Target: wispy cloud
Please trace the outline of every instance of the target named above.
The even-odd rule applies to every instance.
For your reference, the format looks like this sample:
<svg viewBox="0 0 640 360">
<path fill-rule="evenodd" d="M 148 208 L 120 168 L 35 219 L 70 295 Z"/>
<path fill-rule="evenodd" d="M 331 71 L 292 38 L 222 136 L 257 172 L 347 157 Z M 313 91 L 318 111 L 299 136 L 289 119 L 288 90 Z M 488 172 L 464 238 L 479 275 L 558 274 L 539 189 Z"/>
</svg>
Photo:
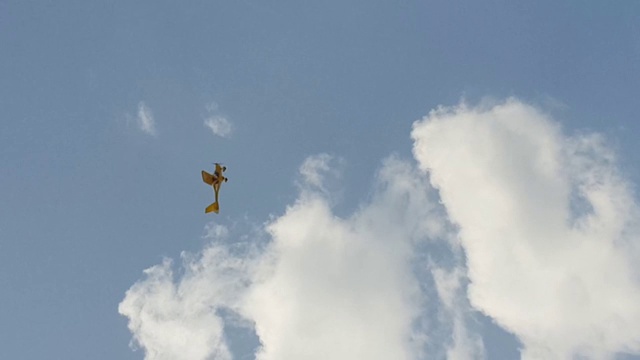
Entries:
<svg viewBox="0 0 640 360">
<path fill-rule="evenodd" d="M 310 185 L 317 188 L 322 188 L 323 180 L 327 177 L 324 175 L 332 170 L 330 163 L 332 157 L 328 154 L 324 153 L 308 157 L 299 168 L 299 171 L 303 178 L 304 185 Z"/>
<path fill-rule="evenodd" d="M 628 184 L 617 171 L 613 153 L 599 135 L 565 136 L 556 122 L 533 107 L 513 99 L 503 103 L 481 107 L 458 106 L 438 108 L 413 125 L 414 153 L 417 164 L 394 157 L 386 158 L 374 179 L 372 198 L 347 217 L 336 217 L 323 186 L 336 168 L 326 153 L 310 157 L 300 167 L 299 195 L 286 211 L 261 228 L 264 238 L 245 234 L 238 236 L 224 226 L 212 224 L 205 229 L 211 243 L 198 254 L 183 253 L 179 271 L 174 274 L 171 260 L 146 270 L 144 278 L 130 288 L 118 310 L 127 317 L 136 344 L 145 349 L 146 359 L 231 359 L 235 353 L 224 332 L 231 322 L 223 313 L 234 313 L 232 324 L 254 331 L 260 341 L 255 359 L 416 359 L 428 357 L 457 359 L 484 358 L 484 343 L 474 324 L 474 311 L 479 310 L 520 339 L 524 359 L 570 358 L 577 355 L 604 359 L 619 351 L 640 353 L 640 284 L 640 273 L 634 266 L 640 259 L 638 209 Z"/>
<path fill-rule="evenodd" d="M 482 359 L 485 357 L 484 343 L 480 335 L 476 333 L 467 326 L 468 322 L 474 319 L 468 314 L 472 313 L 472 309 L 467 299 L 464 283 L 466 280 L 466 274 L 463 267 L 458 267 L 450 270 L 431 264 L 431 270 L 437 294 L 440 301 L 439 316 L 445 321 L 444 325 L 449 327 L 451 332 L 451 338 L 446 347 L 446 358 L 452 360 L 459 360 Z"/>
<path fill-rule="evenodd" d="M 157 132 L 154 118 L 150 108 L 143 102 L 138 103 L 138 109 L 137 114 L 136 121 L 140 130 L 149 135 L 157 136 Z"/>
<path fill-rule="evenodd" d="M 232 126 L 230 122 L 224 117 L 220 116 L 212 116 L 204 120 L 204 125 L 211 130 L 213 134 L 225 138 L 230 136 L 232 132 Z"/>
<path fill-rule="evenodd" d="M 208 114 L 204 121 L 204 126 L 210 129 L 213 134 L 224 138 L 228 138 L 232 134 L 233 128 L 232 124 L 227 117 L 223 116 L 218 113 L 218 106 L 214 101 L 206 106 Z"/>
<path fill-rule="evenodd" d="M 330 155 L 325 152 L 320 154 L 312 155 L 305 159 L 299 169 L 300 178 L 297 184 L 302 188 L 309 188 L 322 193 L 328 196 L 331 191 L 332 204 L 339 202 L 342 198 L 342 185 L 341 187 L 342 174 L 346 164 L 344 159 Z"/>
</svg>

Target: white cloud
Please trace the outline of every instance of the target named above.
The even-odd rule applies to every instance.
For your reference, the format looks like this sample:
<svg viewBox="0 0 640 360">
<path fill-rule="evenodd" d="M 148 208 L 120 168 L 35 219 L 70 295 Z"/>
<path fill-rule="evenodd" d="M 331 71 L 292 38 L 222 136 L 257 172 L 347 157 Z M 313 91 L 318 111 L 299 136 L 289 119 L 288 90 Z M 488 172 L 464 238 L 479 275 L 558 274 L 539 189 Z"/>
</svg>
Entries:
<svg viewBox="0 0 640 360">
<path fill-rule="evenodd" d="M 307 158 L 300 167 L 299 171 L 303 178 L 305 183 L 312 186 L 322 189 L 323 180 L 324 174 L 332 170 L 329 163 L 333 159 L 329 154 L 324 153 L 322 154 L 315 155 Z"/>
<path fill-rule="evenodd" d="M 223 334 L 224 319 L 217 315 L 217 309 L 229 308 L 254 327 L 262 345 L 256 355 L 259 360 L 316 359 L 415 359 L 423 344 L 413 332 L 413 323 L 420 314 L 424 300 L 411 266 L 413 245 L 428 236 L 429 228 L 421 221 L 432 209 L 424 204 L 428 197 L 426 181 L 407 163 L 391 157 L 385 163 L 378 176 L 377 193 L 372 202 L 350 217 L 343 219 L 334 216 L 322 191 L 311 185 L 302 184 L 299 198 L 285 213 L 268 224 L 265 228 L 271 240 L 260 249 L 239 255 L 232 251 L 233 245 L 225 245 L 214 239 L 229 236 L 229 230 L 218 225 L 208 225 L 204 232 L 215 241 L 200 256 L 183 256 L 185 275 L 172 279 L 169 263 L 146 270 L 148 276 L 130 289 L 120 306 L 120 312 L 129 318 L 129 326 L 137 343 L 144 348 L 148 360 L 165 353 L 167 358 L 181 358 L 177 355 L 189 347 L 190 359 L 206 359 L 216 353 L 230 356 Z M 179 331 L 184 331 L 183 339 L 192 339 L 178 342 L 173 338 Z M 197 337 L 190 337 L 191 331 L 199 333 Z"/>
<path fill-rule="evenodd" d="M 450 218 L 459 228 L 459 240 L 466 253 L 469 279 L 468 294 L 471 304 L 517 335 L 524 345 L 522 354 L 525 359 L 563 359 L 578 355 L 594 358 L 607 358 L 619 351 L 640 352 L 640 286 L 637 268 L 638 256 L 638 210 L 628 185 L 617 173 L 613 156 L 597 135 L 565 137 L 557 125 L 541 112 L 512 98 L 505 103 L 485 108 L 470 108 L 463 104 L 452 108 L 439 108 L 413 125 L 414 153 L 422 169 L 428 171 L 432 183 L 439 191 Z"/>
<path fill-rule="evenodd" d="M 221 115 L 219 112 L 219 108 L 218 104 L 214 102 L 211 102 L 205 105 L 208 114 L 204 121 L 204 126 L 210 129 L 214 135 L 221 137 L 226 138 L 230 137 L 233 131 L 233 126 L 226 116 Z"/>
<path fill-rule="evenodd" d="M 470 315 L 471 309 L 464 290 L 463 282 L 466 278 L 463 267 L 458 267 L 448 271 L 442 268 L 432 265 L 432 273 L 437 293 L 440 300 L 443 306 L 440 309 L 440 316 L 444 318 L 445 325 L 451 326 L 452 338 L 446 349 L 446 359 L 453 360 L 484 359 L 485 355 L 484 345 L 480 336 L 469 329 L 467 323 L 474 320 Z"/>
<path fill-rule="evenodd" d="M 332 199 L 331 204 L 339 202 L 342 198 L 342 189 L 341 185 L 342 175 L 346 162 L 341 158 L 332 156 L 322 152 L 321 154 L 313 155 L 305 159 L 303 163 L 299 168 L 299 172 L 301 180 L 298 184 L 300 188 L 306 188 L 318 191 Z"/>
<path fill-rule="evenodd" d="M 150 109 L 143 101 L 138 104 L 138 110 L 137 114 L 136 121 L 140 129 L 145 133 L 153 136 L 157 136 L 157 132 L 154 119 L 152 113 Z"/>
<path fill-rule="evenodd" d="M 414 229 L 402 227 L 408 223 L 393 223 L 383 217 L 387 214 L 383 203 L 377 203 L 347 219 L 339 219 L 333 215 L 325 200 L 318 195 L 306 194 L 280 218 L 269 225 L 268 230 L 274 240 L 261 267 L 261 274 L 269 274 L 251 289 L 245 314 L 256 322 L 256 330 L 264 344 L 257 358 L 262 360 L 273 359 L 412 359 L 417 350 L 411 342 L 411 324 L 419 311 L 419 291 L 416 279 L 412 276 L 409 265 L 411 254 L 411 237 L 406 235 Z M 400 178 L 405 174 L 397 173 Z"/>
<path fill-rule="evenodd" d="M 620 351 L 640 353 L 640 272 L 634 265 L 640 260 L 638 210 L 629 186 L 616 171 L 615 157 L 598 135 L 565 136 L 557 124 L 538 110 L 513 99 L 500 104 L 474 108 L 463 105 L 435 110 L 413 125 L 414 154 L 422 171 L 395 156 L 385 160 L 376 176 L 371 200 L 345 219 L 334 215 L 326 188 L 328 179 L 340 179 L 334 159 L 326 153 L 310 157 L 300 166 L 300 195 L 282 216 L 276 217 L 262 228 L 267 239 L 238 236 L 222 225 L 210 224 L 204 230 L 211 243 L 200 254 L 183 254 L 180 275 L 174 275 L 170 260 L 146 270 L 146 277 L 130 288 L 118 310 L 128 318 L 135 343 L 145 349 L 146 359 L 231 359 L 234 353 L 224 334 L 229 321 L 254 329 L 261 342 L 256 359 L 355 359 L 484 358 L 484 345 L 474 325 L 474 308 L 481 311 L 521 340 L 524 359 L 563 359 L 578 355 L 604 359 Z M 221 315 L 224 310 L 236 314 L 232 321 Z"/>
<path fill-rule="evenodd" d="M 119 306 L 119 312 L 129 318 L 129 329 L 133 333 L 135 343 L 145 349 L 145 359 L 164 360 L 183 359 L 204 360 L 213 357 L 217 359 L 232 359 L 231 354 L 224 338 L 224 321 L 219 312 L 224 309 L 234 310 L 239 304 L 239 298 L 246 286 L 250 257 L 244 258 L 231 253 L 230 249 L 215 241 L 196 256 L 186 253 L 182 254 L 183 274 L 176 279 L 172 269 L 172 263 L 169 259 L 144 271 L 146 276 L 128 290 L 124 299 Z M 221 240 L 227 232 L 226 228 L 213 225 L 207 235 L 215 240 Z"/>
<path fill-rule="evenodd" d="M 230 136 L 232 132 L 232 124 L 228 120 L 228 119 L 222 116 L 217 115 L 213 115 L 204 120 L 204 125 L 211 130 L 213 134 L 225 138 Z"/>
</svg>

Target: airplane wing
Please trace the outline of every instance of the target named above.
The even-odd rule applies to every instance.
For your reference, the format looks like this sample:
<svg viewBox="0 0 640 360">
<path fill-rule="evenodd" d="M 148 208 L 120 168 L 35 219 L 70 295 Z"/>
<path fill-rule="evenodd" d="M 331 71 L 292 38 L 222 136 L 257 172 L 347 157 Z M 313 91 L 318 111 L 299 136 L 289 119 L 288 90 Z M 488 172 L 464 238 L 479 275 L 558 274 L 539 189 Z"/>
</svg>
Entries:
<svg viewBox="0 0 640 360">
<path fill-rule="evenodd" d="M 214 179 L 213 175 L 210 174 L 203 170 L 202 173 L 202 175 L 203 181 L 209 185 L 212 185 L 214 181 Z"/>
</svg>

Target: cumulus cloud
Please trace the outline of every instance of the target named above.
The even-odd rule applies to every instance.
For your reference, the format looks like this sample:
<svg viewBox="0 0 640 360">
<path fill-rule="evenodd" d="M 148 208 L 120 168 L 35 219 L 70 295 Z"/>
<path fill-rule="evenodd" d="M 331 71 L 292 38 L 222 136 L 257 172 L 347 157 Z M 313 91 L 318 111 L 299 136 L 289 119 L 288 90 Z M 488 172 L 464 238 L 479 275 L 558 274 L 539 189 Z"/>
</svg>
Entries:
<svg viewBox="0 0 640 360">
<path fill-rule="evenodd" d="M 171 259 L 165 259 L 162 264 L 154 266 L 144 271 L 145 277 L 128 290 L 124 299 L 119 305 L 119 313 L 129 318 L 128 326 L 134 337 L 134 345 L 142 347 L 145 352 L 145 359 L 164 360 L 183 359 L 232 359 L 232 355 L 224 336 L 225 320 L 221 312 L 227 310 L 233 313 L 240 302 L 240 297 L 247 285 L 251 257 L 248 251 L 234 252 L 229 248 L 221 244 L 228 233 L 226 227 L 214 224 L 207 227 L 207 237 L 213 242 L 198 255 L 183 253 L 181 272 L 177 277 L 174 273 Z"/>
<path fill-rule="evenodd" d="M 412 205 L 406 194 L 379 198 L 367 208 L 347 220 L 335 217 L 323 198 L 314 194 L 306 194 L 280 218 L 269 225 L 268 230 L 274 241 L 262 265 L 263 273 L 268 275 L 251 289 L 246 314 L 256 322 L 256 331 L 263 343 L 257 359 L 414 359 L 418 344 L 411 343 L 411 324 L 418 314 L 420 295 L 417 280 L 412 276 L 409 260 L 411 256 L 411 241 L 414 237 L 427 236 L 416 227 L 420 221 L 414 221 L 424 213 L 409 214 L 408 210 Z M 402 215 L 390 216 L 390 209 L 400 210 Z M 399 171 L 396 176 L 403 179 L 406 174 Z M 402 166 L 391 162 L 388 166 Z M 402 190 L 389 187 L 390 191 Z M 399 223 L 391 219 L 402 219 Z"/>
<path fill-rule="evenodd" d="M 424 205 L 430 201 L 427 183 L 411 165 L 396 158 L 388 158 L 377 176 L 377 194 L 371 203 L 346 219 L 336 217 L 323 193 L 314 185 L 323 178 L 301 176 L 310 180 L 300 184 L 300 196 L 285 212 L 264 227 L 268 241 L 240 254 L 218 239 L 230 236 L 227 228 L 217 225 L 207 226 L 206 232 L 213 242 L 201 255 L 183 255 L 184 274 L 176 278 L 172 274 L 170 261 L 146 270 L 146 276 L 129 290 L 120 306 L 120 312 L 129 318 L 129 327 L 137 344 L 146 350 L 146 358 L 186 358 L 178 355 L 190 348 L 190 359 L 227 358 L 231 355 L 224 336 L 224 321 L 219 309 L 230 309 L 254 329 L 261 342 L 256 359 L 415 359 L 424 343 L 414 333 L 413 323 L 419 317 L 424 299 L 411 266 L 413 245 L 430 236 L 431 228 L 422 221 L 433 208 Z"/>
<path fill-rule="evenodd" d="M 638 209 L 629 185 L 618 172 L 614 154 L 599 135 L 565 135 L 559 125 L 539 110 L 512 98 L 504 103 L 474 107 L 464 105 L 438 108 L 414 124 L 412 134 L 416 164 L 393 156 L 384 160 L 374 179 L 371 199 L 346 218 L 336 216 L 325 188 L 331 179 L 340 179 L 338 160 L 326 154 L 311 156 L 301 164 L 298 198 L 281 214 L 247 235 L 213 222 L 204 229 L 209 243 L 199 254 L 183 253 L 179 266 L 168 260 L 145 271 L 145 276 L 128 290 L 118 310 L 129 319 L 134 345 L 144 348 L 147 359 L 240 359 L 229 336 L 229 327 L 243 328 L 258 339 L 248 354 L 260 360 L 317 359 L 482 359 L 486 356 L 482 336 L 477 331 L 477 310 L 520 339 L 523 359 L 562 359 L 574 357 L 607 358 L 618 352 L 640 353 L 640 274 L 634 265 L 640 259 Z"/>
<path fill-rule="evenodd" d="M 607 358 L 620 351 L 640 352 L 640 285 L 635 264 L 638 260 L 638 209 L 628 185 L 617 172 L 613 155 L 598 135 L 566 136 L 548 116 L 532 107 L 513 99 L 494 106 L 471 108 L 464 104 L 449 108 L 439 108 L 413 125 L 414 155 L 438 191 L 451 221 L 459 227 L 459 241 L 466 254 L 469 281 L 468 296 L 472 305 L 518 336 L 523 344 L 522 356 L 526 359 L 562 359 L 580 356 Z"/>
<path fill-rule="evenodd" d="M 143 102 L 138 103 L 138 110 L 136 120 L 139 128 L 145 133 L 149 135 L 156 136 L 157 132 L 154 118 L 150 108 Z"/>
</svg>

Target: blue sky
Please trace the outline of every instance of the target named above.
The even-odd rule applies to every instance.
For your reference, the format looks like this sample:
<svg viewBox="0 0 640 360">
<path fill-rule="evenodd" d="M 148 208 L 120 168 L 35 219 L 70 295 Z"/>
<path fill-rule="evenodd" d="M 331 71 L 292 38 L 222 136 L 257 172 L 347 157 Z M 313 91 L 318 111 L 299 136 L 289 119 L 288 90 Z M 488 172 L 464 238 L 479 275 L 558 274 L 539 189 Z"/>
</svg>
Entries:
<svg viewBox="0 0 640 360">
<path fill-rule="evenodd" d="M 524 357 L 576 354 L 595 357 L 640 350 L 637 344 L 603 325 L 612 317 L 637 319 L 637 313 L 621 304 L 617 313 L 598 300 L 599 274 L 617 274 L 621 282 L 610 293 L 634 300 L 640 290 L 637 272 L 610 264 L 639 261 L 635 186 L 640 180 L 636 101 L 640 86 L 640 2 L 626 1 L 604 4 L 580 1 L 507 2 L 383 1 L 266 2 L 250 1 L 147 1 L 117 4 L 89 1 L 4 1 L 0 3 L 0 197 L 0 358 L 141 359 L 155 351 L 168 359 L 182 348 L 163 348 L 138 338 L 135 352 L 128 344 L 135 335 L 181 332 L 156 322 L 131 331 L 127 326 L 144 312 L 133 305 L 123 310 L 124 299 L 156 300 L 146 269 L 154 266 L 159 276 L 173 269 L 176 279 L 157 280 L 167 286 L 194 279 L 196 289 L 174 300 L 177 308 L 188 309 L 189 293 L 204 293 L 203 313 L 211 309 L 201 331 L 218 340 L 223 323 L 230 354 L 251 356 L 256 335 L 262 340 L 261 359 L 300 357 L 297 334 L 313 321 L 305 317 L 309 312 L 357 333 L 360 322 L 376 321 L 383 307 L 350 319 L 335 300 L 382 299 L 390 309 L 388 348 L 368 350 L 398 358 L 423 358 L 418 349 L 450 358 L 483 358 Z M 603 315 L 589 323 L 604 342 L 589 348 L 589 334 L 573 342 L 553 342 L 529 330 L 581 332 L 566 322 L 523 325 L 521 314 L 502 312 L 495 299 L 512 289 L 513 299 L 528 299 L 546 285 L 568 296 L 592 295 L 584 311 Z M 567 197 L 556 206 L 583 206 L 582 210 L 550 219 L 576 218 L 581 235 L 575 239 L 560 228 L 541 235 L 531 229 L 549 225 L 536 204 L 503 212 L 498 199 L 505 194 L 528 204 L 529 195 L 548 201 L 543 208 L 554 214 L 553 199 Z M 298 295 L 303 284 L 318 284 L 304 293 L 334 294 L 302 314 L 287 313 L 296 323 L 272 323 L 269 293 Z M 227 164 L 229 181 L 222 187 L 220 215 L 202 213 L 213 197 L 198 174 L 217 161 Z M 517 255 L 550 239 L 577 247 L 583 236 L 609 248 L 573 253 L 551 247 L 523 259 Z M 230 263 L 235 277 L 257 285 L 231 291 L 236 297 L 220 300 L 215 281 L 225 282 L 220 265 Z M 505 288 L 482 280 L 499 270 L 483 266 L 492 261 L 520 277 L 501 283 L 530 282 L 530 289 Z M 315 252 L 342 273 L 316 279 L 319 270 L 293 266 Z M 537 254 L 559 254 L 560 263 L 538 263 L 552 278 L 535 277 L 536 268 L 518 268 Z M 479 225 L 503 218 L 513 239 L 505 243 L 487 240 L 501 237 Z M 520 250 L 493 258 L 472 245 Z M 227 123 L 230 133 L 217 135 L 205 123 Z M 397 243 L 377 238 L 386 229 L 399 231 Z M 328 338 L 310 337 L 312 344 L 334 343 L 335 326 Z M 390 215 L 379 199 L 396 203 L 398 212 Z M 371 235 L 364 224 L 385 224 L 389 226 Z M 540 298 L 551 309 L 564 309 L 564 303 Z M 310 306 L 310 300 L 282 306 L 285 310 Z M 370 344 L 378 332 L 362 333 L 363 344 Z M 335 347 L 334 358 L 354 356 Z M 144 117 L 153 125 L 153 132 L 139 125 Z M 370 254 L 363 263 L 349 251 Z M 235 265 L 237 245 L 246 259 Z M 293 353 L 277 353 L 278 344 L 285 344 Z M 310 245 L 296 253 L 286 244 Z M 595 275 L 579 269 L 594 262 Z M 300 273 L 299 281 L 287 281 L 289 273 Z M 594 261 L 595 252 L 615 254 Z M 184 269 L 197 263 L 207 272 Z M 631 335 L 639 329 L 617 324 Z M 341 292 L 361 285 L 362 293 Z M 557 278 L 579 279 L 568 286 Z M 472 200 L 464 207 L 458 193 Z M 415 291 L 423 301 L 407 300 Z M 162 319 L 162 305 L 152 313 Z M 374 287 L 369 276 L 383 279 Z M 191 324 L 188 315 L 177 322 Z M 327 226 L 338 233 L 323 234 Z M 486 212 L 488 220 L 473 217 Z"/>
</svg>

